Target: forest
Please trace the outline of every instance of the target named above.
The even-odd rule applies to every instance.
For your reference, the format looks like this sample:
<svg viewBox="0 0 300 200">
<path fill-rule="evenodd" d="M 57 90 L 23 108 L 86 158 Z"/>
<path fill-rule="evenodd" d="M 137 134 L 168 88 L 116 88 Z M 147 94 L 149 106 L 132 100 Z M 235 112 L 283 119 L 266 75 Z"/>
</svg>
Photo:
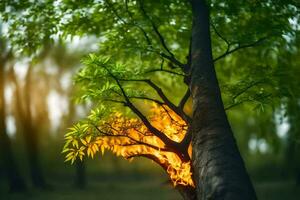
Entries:
<svg viewBox="0 0 300 200">
<path fill-rule="evenodd" d="M 296 200 L 300 198 L 300 26 L 300 2 L 296 0 L 247 0 L 243 1 L 227 0 L 87 0 L 83 1 L 69 0 L 0 0 L 0 200 L 46 200 L 50 199 L 65 200 L 113 200 L 117 199 L 202 200 Z"/>
</svg>

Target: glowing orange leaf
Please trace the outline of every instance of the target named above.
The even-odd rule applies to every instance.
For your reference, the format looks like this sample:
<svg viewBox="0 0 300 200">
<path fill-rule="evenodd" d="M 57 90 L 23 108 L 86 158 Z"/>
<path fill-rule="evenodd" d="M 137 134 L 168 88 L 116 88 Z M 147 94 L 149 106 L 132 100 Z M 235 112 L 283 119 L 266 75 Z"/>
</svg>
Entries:
<svg viewBox="0 0 300 200">
<path fill-rule="evenodd" d="M 179 185 L 195 187 L 192 178 L 191 165 L 190 161 L 184 161 L 174 152 L 167 149 L 163 141 L 152 133 L 148 129 L 141 120 L 134 118 L 129 118 L 124 116 L 120 113 L 114 113 L 108 120 L 88 129 L 86 135 L 79 140 L 73 139 L 74 137 L 68 135 L 66 138 L 68 144 L 72 144 L 66 152 L 70 152 L 66 158 L 73 161 L 77 155 L 81 157 L 84 153 L 76 153 L 78 148 L 78 141 L 81 141 L 81 146 L 88 156 L 93 157 L 100 149 L 102 154 L 103 154 L 105 150 L 111 150 L 115 155 L 130 159 L 136 157 L 143 157 L 150 158 L 164 168 L 168 174 L 174 186 Z M 187 130 L 187 123 L 166 106 L 159 106 L 154 103 L 151 107 L 151 114 L 148 119 L 151 124 L 157 129 L 166 135 L 167 137 L 176 142 L 181 142 L 186 134 Z M 98 134 L 94 135 L 95 129 Z M 191 151 L 191 146 L 188 150 Z"/>
</svg>

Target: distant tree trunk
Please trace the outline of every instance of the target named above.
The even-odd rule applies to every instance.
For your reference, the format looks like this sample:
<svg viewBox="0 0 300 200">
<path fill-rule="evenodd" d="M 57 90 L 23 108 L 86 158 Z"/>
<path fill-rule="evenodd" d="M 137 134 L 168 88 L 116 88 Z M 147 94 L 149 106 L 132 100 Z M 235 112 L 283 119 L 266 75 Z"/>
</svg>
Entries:
<svg viewBox="0 0 300 200">
<path fill-rule="evenodd" d="M 21 95 L 20 86 L 15 76 L 15 72 L 12 72 L 12 78 L 15 84 L 16 89 L 15 93 L 16 103 L 16 108 L 18 112 L 19 116 L 18 118 L 20 127 L 24 137 L 28 157 L 30 173 L 32 183 L 35 187 L 42 188 L 42 189 L 46 188 L 46 183 L 42 173 L 41 166 L 40 167 L 38 152 L 39 154 L 38 145 L 38 137 L 37 132 L 33 124 L 32 118 L 30 98 L 30 92 L 31 76 L 32 66 L 29 66 L 25 81 L 24 96 L 24 101 L 21 100 Z"/>
<path fill-rule="evenodd" d="M 75 162 L 76 168 L 75 185 L 76 188 L 80 189 L 84 189 L 86 186 L 86 174 L 85 165 L 84 161 L 76 160 Z"/>
<path fill-rule="evenodd" d="M 79 189 L 84 189 L 86 186 L 87 181 L 86 178 L 86 169 L 84 160 L 81 161 L 77 159 L 75 163 L 76 172 L 75 173 L 75 187 Z M 69 104 L 69 120 L 67 120 L 71 123 L 69 124 L 73 123 L 74 118 L 75 114 L 75 107 L 73 103 L 71 101 Z"/>
<path fill-rule="evenodd" d="M 4 170 L 5 168 L 4 174 L 6 174 L 8 178 L 10 190 L 12 192 L 17 192 L 26 190 L 26 187 L 25 182 L 21 176 L 13 155 L 10 139 L 9 138 L 6 131 L 6 124 L 5 119 L 6 115 L 5 110 L 5 101 L 4 90 L 5 86 L 4 75 L 4 63 L 1 59 L 0 68 L 0 149 L 1 147 L 0 152 L 1 157 L 0 157 L 4 165 Z"/>
<path fill-rule="evenodd" d="M 38 138 L 38 134 L 36 129 L 33 123 L 32 114 L 30 94 L 31 90 L 31 85 L 32 65 L 29 65 L 29 66 L 25 82 L 24 97 L 25 95 L 24 102 L 24 108 L 25 114 L 23 120 L 23 128 L 25 139 L 28 154 L 29 164 L 32 182 L 35 187 L 41 188 L 45 188 L 46 186 L 45 180 L 42 171 L 39 160 Z"/>
<path fill-rule="evenodd" d="M 224 109 L 219 86 L 214 67 L 212 55 L 210 33 L 209 10 L 205 0 L 190 0 L 192 8 L 193 18 L 191 48 L 191 79 L 190 86 L 193 102 L 193 121 L 191 126 L 192 136 L 193 155 L 192 156 L 193 162 L 194 178 L 196 182 L 196 191 L 198 200 L 252 200 L 257 198 L 251 182 L 245 168 L 244 163 L 241 157 Z"/>
<path fill-rule="evenodd" d="M 292 172 L 295 177 L 295 181 L 297 185 L 300 185 L 300 165 L 298 153 L 299 153 L 300 147 L 298 140 L 297 142 L 297 138 L 299 138 L 300 134 L 300 117 L 299 110 L 300 108 L 297 97 L 296 99 L 290 99 L 287 104 L 288 121 L 289 121 L 290 126 L 287 137 L 287 142 L 285 154 L 285 158 L 286 168 L 288 172 Z"/>
<path fill-rule="evenodd" d="M 82 161 L 81 161 L 77 159 L 75 162 L 75 178 L 74 183 L 75 187 L 79 189 L 83 189 L 85 188 L 87 183 L 86 176 L 86 169 L 84 160 Z M 66 119 L 65 120 L 69 126 L 70 125 L 73 124 L 76 119 L 75 107 L 74 103 L 71 101 L 71 97 L 69 100 L 69 111 Z M 69 98 L 71 95 L 72 94 L 69 94 Z M 59 90 L 62 91 L 64 90 Z"/>
</svg>

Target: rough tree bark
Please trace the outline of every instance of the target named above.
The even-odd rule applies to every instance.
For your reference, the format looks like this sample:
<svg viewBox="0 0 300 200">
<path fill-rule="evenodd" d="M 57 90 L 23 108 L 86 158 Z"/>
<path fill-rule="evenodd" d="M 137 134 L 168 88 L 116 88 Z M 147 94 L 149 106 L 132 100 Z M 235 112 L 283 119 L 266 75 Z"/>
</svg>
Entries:
<svg viewBox="0 0 300 200">
<path fill-rule="evenodd" d="M 193 162 L 194 178 L 196 182 L 196 194 L 198 200 L 206 200 L 210 199 L 217 200 L 221 199 L 230 200 L 251 200 L 256 199 L 256 195 L 240 154 L 224 109 L 219 86 L 214 67 L 211 46 L 209 16 L 209 9 L 204 0 L 190 0 L 192 8 L 193 18 L 191 46 L 191 67 L 190 71 L 191 79 L 189 87 L 192 95 L 193 105 L 193 121 L 191 126 L 193 153 L 192 158 Z"/>
</svg>

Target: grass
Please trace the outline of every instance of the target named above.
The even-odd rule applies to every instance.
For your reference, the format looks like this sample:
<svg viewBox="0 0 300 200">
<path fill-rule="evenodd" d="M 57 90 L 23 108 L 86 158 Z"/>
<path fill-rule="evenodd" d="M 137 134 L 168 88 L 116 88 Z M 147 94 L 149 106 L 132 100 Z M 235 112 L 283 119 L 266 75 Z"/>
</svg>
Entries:
<svg viewBox="0 0 300 200">
<path fill-rule="evenodd" d="M 145 180 L 131 179 L 118 179 L 106 180 L 90 181 L 86 189 L 74 189 L 73 185 L 69 183 L 65 182 L 56 183 L 54 189 L 44 191 L 38 190 L 31 190 L 24 194 L 14 194 L 2 193 L 2 197 L 0 194 L 0 199 L 6 200 L 83 200 L 115 200 L 120 199 L 127 200 L 150 200 L 154 199 L 167 200 L 175 200 L 180 199 L 179 194 L 169 186 L 165 184 L 158 179 L 157 178 Z"/>
<path fill-rule="evenodd" d="M 259 200 L 299 200 L 300 198 L 300 186 L 295 186 L 294 182 L 288 181 L 279 181 L 277 182 L 270 182 L 260 183 L 256 184 L 256 190 L 258 197 Z"/>
<path fill-rule="evenodd" d="M 53 183 L 52 184 L 55 188 L 44 191 L 33 189 L 24 194 L 10 194 L 0 189 L 0 199 L 3 200 L 83 200 L 115 200 L 119 199 L 128 200 L 150 200 L 154 199 L 165 200 L 177 200 L 181 199 L 180 195 L 170 186 L 165 184 L 157 177 L 148 177 L 143 179 L 139 178 L 123 177 L 119 179 L 113 177 L 110 181 L 107 177 L 102 180 L 90 180 L 86 189 L 82 190 L 78 189 L 74 189 L 73 185 L 65 181 Z M 300 187 L 296 187 L 292 182 L 270 182 L 268 183 L 260 183 L 256 184 L 256 189 L 259 200 L 296 200 L 300 199 Z"/>
<path fill-rule="evenodd" d="M 47 180 L 53 189 L 45 190 L 39 190 L 31 188 L 25 194 L 11 194 L 7 192 L 7 188 L 4 181 L 0 179 L 0 200 L 116 200 L 120 199 L 125 200 L 151 200 L 155 199 L 162 200 L 181 200 L 179 193 L 172 188 L 171 185 L 166 184 L 167 176 L 160 168 L 149 161 L 145 160 L 141 160 L 132 164 L 120 160 L 112 162 L 97 161 L 92 163 L 87 163 L 87 171 L 88 183 L 86 189 L 82 190 L 74 188 L 73 182 L 75 169 L 74 166 L 63 164 L 59 165 L 60 162 L 47 164 L 48 168 L 44 168 L 47 176 Z M 256 180 L 255 186 L 257 194 L 259 200 L 300 200 L 300 186 L 296 186 L 292 181 L 274 181 L 280 178 L 278 177 L 273 180 L 264 178 Z M 104 159 L 110 159 L 108 157 Z M 264 176 L 256 175 L 260 177 Z"/>
</svg>

